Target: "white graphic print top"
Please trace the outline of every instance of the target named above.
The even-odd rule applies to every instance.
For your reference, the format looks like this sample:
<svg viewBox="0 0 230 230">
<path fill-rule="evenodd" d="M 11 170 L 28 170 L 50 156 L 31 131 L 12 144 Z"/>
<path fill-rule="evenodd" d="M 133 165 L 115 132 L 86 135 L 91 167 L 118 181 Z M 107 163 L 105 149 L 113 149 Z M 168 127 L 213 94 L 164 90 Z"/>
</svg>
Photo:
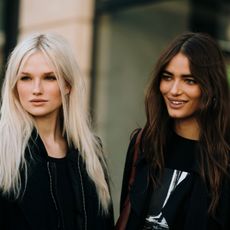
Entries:
<svg viewBox="0 0 230 230">
<path fill-rule="evenodd" d="M 150 202 L 149 211 L 144 224 L 143 230 L 169 230 L 169 227 L 166 220 L 163 215 L 161 211 L 164 207 L 168 200 L 171 194 L 175 189 L 188 175 L 188 173 L 186 172 L 166 168 L 163 177 L 162 184 L 154 193 L 152 197 Z"/>
</svg>

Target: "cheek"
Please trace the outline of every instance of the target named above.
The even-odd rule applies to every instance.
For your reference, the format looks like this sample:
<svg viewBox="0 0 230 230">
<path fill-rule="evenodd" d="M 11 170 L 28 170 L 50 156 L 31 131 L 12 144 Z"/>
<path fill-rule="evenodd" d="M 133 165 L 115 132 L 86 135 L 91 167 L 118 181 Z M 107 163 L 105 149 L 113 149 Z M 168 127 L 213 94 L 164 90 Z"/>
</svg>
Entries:
<svg viewBox="0 0 230 230">
<path fill-rule="evenodd" d="M 55 101 L 61 103 L 62 103 L 62 99 L 61 92 L 59 88 L 60 87 L 53 87 L 52 89 L 48 89 L 50 90 L 46 92 L 49 92 L 50 97 Z"/>
<path fill-rule="evenodd" d="M 191 91 L 191 95 L 193 95 L 193 97 L 196 101 L 200 103 L 201 102 L 201 98 L 202 94 L 200 89 L 198 86 L 197 89 L 195 89 L 192 93 Z"/>
<path fill-rule="evenodd" d="M 167 93 L 168 89 L 168 84 L 166 84 L 166 83 L 161 81 L 159 86 L 160 92 L 163 96 L 165 93 Z"/>
<path fill-rule="evenodd" d="M 200 109 L 201 107 L 201 95 L 202 97 L 201 92 L 202 91 L 198 90 L 194 92 L 192 92 L 194 93 L 190 95 L 194 95 L 192 97 L 193 101 L 193 105 L 195 109 Z"/>
<path fill-rule="evenodd" d="M 60 87 L 55 87 L 53 91 L 53 95 L 57 97 L 60 97 L 61 99 L 61 92 L 59 88 Z"/>
<path fill-rule="evenodd" d="M 26 87 L 19 83 L 16 84 L 15 93 L 16 95 L 20 102 L 26 95 L 27 93 L 27 91 Z"/>
<path fill-rule="evenodd" d="M 163 94 L 164 90 L 164 85 L 161 81 L 159 87 L 161 94 Z"/>
</svg>

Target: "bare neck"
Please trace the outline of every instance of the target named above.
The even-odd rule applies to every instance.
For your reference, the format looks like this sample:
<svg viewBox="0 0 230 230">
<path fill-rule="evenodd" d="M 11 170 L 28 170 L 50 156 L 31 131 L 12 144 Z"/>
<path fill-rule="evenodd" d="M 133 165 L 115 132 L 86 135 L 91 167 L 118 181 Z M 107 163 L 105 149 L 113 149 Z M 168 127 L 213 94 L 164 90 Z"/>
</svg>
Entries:
<svg viewBox="0 0 230 230">
<path fill-rule="evenodd" d="M 60 119 L 59 119 L 39 118 L 41 119 L 35 119 L 36 127 L 41 138 L 44 144 L 46 149 L 49 156 L 56 158 L 61 158 L 65 157 L 67 149 L 67 144 L 65 139 L 62 134 L 61 128 Z"/>
<path fill-rule="evenodd" d="M 175 124 L 174 127 L 175 131 L 178 135 L 188 139 L 195 140 L 199 140 L 200 130 L 199 126 L 196 120 L 194 119 L 192 120 L 175 120 Z"/>
</svg>

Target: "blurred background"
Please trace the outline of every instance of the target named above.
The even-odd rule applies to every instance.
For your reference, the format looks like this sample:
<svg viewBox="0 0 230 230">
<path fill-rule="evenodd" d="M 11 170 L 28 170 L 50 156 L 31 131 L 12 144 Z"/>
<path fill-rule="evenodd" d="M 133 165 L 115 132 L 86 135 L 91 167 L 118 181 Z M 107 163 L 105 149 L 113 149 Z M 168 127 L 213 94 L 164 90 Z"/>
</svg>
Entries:
<svg viewBox="0 0 230 230">
<path fill-rule="evenodd" d="M 45 31 L 53 31 L 61 34 L 71 43 L 82 72 L 86 80 L 88 96 L 86 103 L 89 108 L 93 118 L 93 123 L 95 130 L 102 140 L 105 152 L 108 156 L 108 163 L 111 176 L 111 187 L 116 219 L 119 211 L 119 199 L 125 158 L 131 133 L 135 128 L 143 126 L 145 122 L 144 107 L 144 91 L 155 62 L 162 50 L 169 41 L 177 35 L 185 31 L 206 32 L 213 36 L 219 43 L 226 57 L 226 63 L 228 67 L 228 75 L 230 76 L 230 0 L 47 0 L 0 0 L 0 53 L 1 81 L 3 78 L 6 61 L 9 54 L 18 41 L 32 32 Z"/>
</svg>

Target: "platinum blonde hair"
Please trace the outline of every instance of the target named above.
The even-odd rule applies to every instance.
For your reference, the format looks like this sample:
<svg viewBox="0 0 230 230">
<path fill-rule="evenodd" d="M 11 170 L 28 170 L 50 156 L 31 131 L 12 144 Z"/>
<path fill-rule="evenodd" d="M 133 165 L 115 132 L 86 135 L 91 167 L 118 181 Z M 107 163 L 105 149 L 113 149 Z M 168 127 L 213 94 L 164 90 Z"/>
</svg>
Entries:
<svg viewBox="0 0 230 230">
<path fill-rule="evenodd" d="M 83 99 L 87 98 L 83 78 L 80 73 L 79 68 L 71 48 L 64 38 L 59 35 L 50 33 L 40 34 L 37 33 L 30 36 L 15 47 L 9 58 L 2 90 L 2 98 L 0 124 L 0 188 L 3 193 L 8 193 L 13 192 L 14 196 L 18 196 L 21 189 L 21 180 L 20 169 L 27 169 L 27 164 L 24 154 L 33 129 L 35 125 L 33 119 L 22 107 L 19 101 L 16 90 L 16 85 L 18 78 L 18 73 L 29 56 L 38 51 L 43 53 L 48 59 L 54 68 L 56 76 L 60 89 L 62 97 L 63 117 L 63 128 L 62 132 L 66 134 L 69 145 L 73 144 L 75 148 L 79 149 L 81 155 L 86 166 L 87 173 L 94 183 L 96 188 L 102 210 L 107 213 L 111 199 L 107 182 L 106 181 L 106 164 L 102 149 L 97 137 L 92 133 L 89 117 L 85 108 Z M 69 94 L 65 96 L 64 89 L 67 83 L 71 89 Z"/>
</svg>

